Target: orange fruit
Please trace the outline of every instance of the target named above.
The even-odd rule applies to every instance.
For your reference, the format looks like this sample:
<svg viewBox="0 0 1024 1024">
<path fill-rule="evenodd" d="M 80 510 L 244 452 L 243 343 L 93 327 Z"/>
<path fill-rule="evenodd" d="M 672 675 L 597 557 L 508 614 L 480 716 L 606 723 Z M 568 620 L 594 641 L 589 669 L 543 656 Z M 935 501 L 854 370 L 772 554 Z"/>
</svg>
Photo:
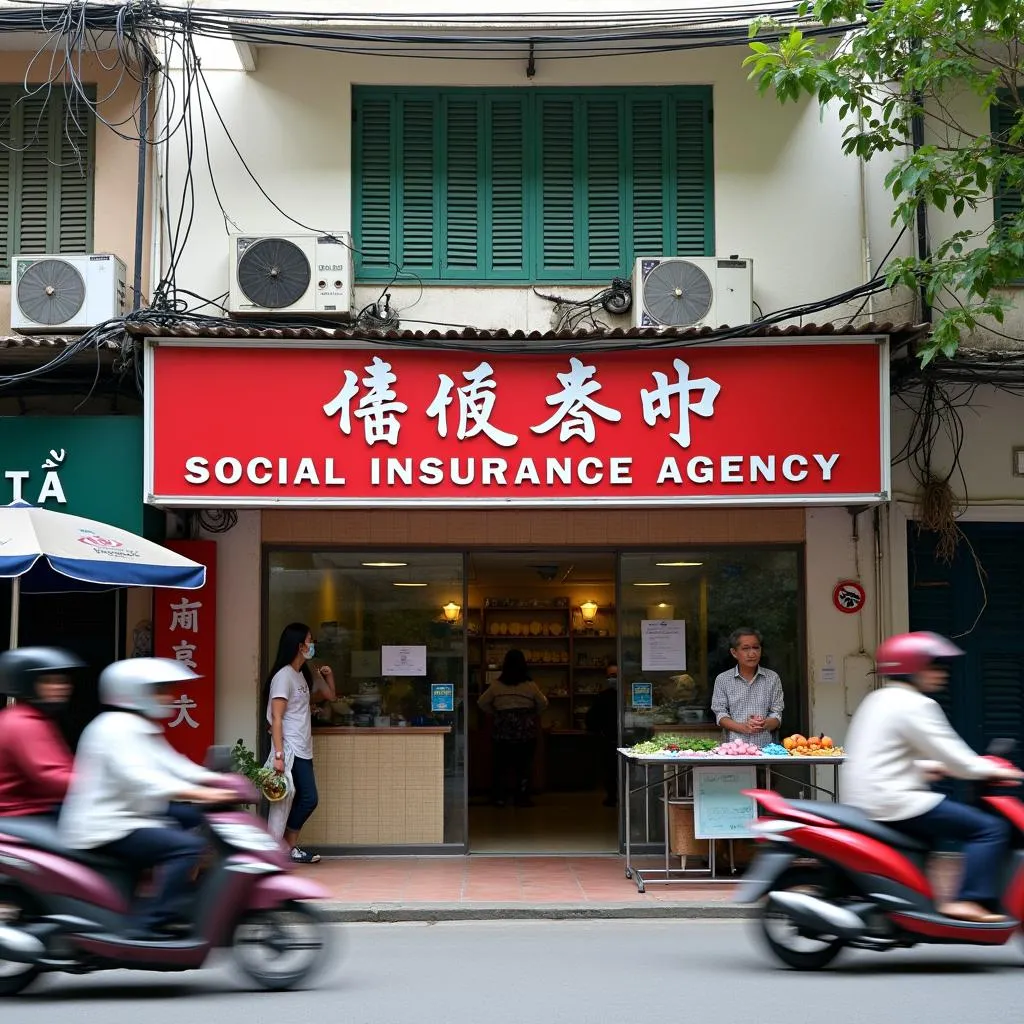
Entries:
<svg viewBox="0 0 1024 1024">
<path fill-rule="evenodd" d="M 796 745 L 793 737 L 786 737 L 783 741 L 783 746 L 788 750 L 792 750 Z"/>
<path fill-rule="evenodd" d="M 790 738 L 792 738 L 794 745 L 798 747 L 801 746 L 805 746 L 808 742 L 806 738 L 800 734 L 795 734 Z"/>
<path fill-rule="evenodd" d="M 828 749 L 834 747 L 833 739 L 826 735 L 822 737 L 820 742 L 822 747 Z"/>
</svg>

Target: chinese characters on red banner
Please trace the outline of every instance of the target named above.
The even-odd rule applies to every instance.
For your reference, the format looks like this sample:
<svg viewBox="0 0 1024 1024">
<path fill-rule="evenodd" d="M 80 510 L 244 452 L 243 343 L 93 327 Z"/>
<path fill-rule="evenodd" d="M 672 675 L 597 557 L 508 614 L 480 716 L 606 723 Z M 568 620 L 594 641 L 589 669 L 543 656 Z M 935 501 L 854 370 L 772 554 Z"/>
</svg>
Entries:
<svg viewBox="0 0 1024 1024">
<path fill-rule="evenodd" d="M 183 685 L 175 696 L 172 716 L 166 721 L 165 732 L 172 747 L 201 764 L 215 736 L 216 573 L 216 542 L 203 540 L 167 541 L 165 546 L 195 561 L 205 565 L 207 569 L 205 586 L 197 591 L 158 589 L 154 591 L 154 656 L 176 659 L 202 677 L 190 685 Z"/>
<path fill-rule="evenodd" d="M 152 493 L 159 498 L 231 503 L 415 501 L 454 505 L 464 501 L 518 502 L 614 500 L 618 503 L 722 501 L 837 501 L 858 496 L 878 499 L 887 493 L 885 345 L 873 340 L 747 344 L 571 355 L 487 354 L 467 351 L 205 348 L 200 344 L 161 346 L 151 352 L 155 392 L 147 411 L 154 438 Z"/>
</svg>

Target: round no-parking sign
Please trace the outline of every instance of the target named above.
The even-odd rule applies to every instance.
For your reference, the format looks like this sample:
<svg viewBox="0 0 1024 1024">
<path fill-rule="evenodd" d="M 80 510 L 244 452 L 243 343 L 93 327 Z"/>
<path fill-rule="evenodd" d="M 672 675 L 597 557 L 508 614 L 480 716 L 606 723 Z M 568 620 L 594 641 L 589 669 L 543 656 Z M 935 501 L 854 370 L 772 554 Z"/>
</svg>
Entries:
<svg viewBox="0 0 1024 1024">
<path fill-rule="evenodd" d="M 865 590 L 859 582 L 851 580 L 844 580 L 837 583 L 833 591 L 833 603 L 840 612 L 850 614 L 858 612 L 862 609 L 866 596 Z"/>
</svg>

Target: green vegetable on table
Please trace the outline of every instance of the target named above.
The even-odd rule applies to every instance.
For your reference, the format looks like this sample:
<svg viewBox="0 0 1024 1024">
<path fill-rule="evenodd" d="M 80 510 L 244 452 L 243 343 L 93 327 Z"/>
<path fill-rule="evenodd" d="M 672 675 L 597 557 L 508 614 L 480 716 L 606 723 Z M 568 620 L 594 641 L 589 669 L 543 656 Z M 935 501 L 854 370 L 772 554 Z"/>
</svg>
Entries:
<svg viewBox="0 0 1024 1024">
<path fill-rule="evenodd" d="M 715 739 L 703 738 L 694 738 L 681 735 L 667 733 L 639 743 L 630 748 L 634 754 L 656 754 L 667 750 L 676 751 L 708 752 L 718 746 L 719 741 Z"/>
</svg>

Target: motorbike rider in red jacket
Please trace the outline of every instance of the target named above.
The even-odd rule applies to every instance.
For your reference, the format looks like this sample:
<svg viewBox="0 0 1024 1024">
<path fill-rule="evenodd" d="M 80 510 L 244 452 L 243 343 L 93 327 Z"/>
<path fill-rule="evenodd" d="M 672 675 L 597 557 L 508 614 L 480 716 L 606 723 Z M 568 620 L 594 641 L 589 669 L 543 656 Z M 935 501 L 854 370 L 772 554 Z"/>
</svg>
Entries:
<svg viewBox="0 0 1024 1024">
<path fill-rule="evenodd" d="M 56 814 L 65 796 L 72 775 L 73 757 L 58 727 L 57 719 L 69 700 L 72 688 L 70 673 L 85 666 L 74 654 L 57 648 L 32 647 L 10 650 L 0 654 L 0 693 L 19 702 L 0 711 L 0 816 L 31 816 Z"/>
</svg>

